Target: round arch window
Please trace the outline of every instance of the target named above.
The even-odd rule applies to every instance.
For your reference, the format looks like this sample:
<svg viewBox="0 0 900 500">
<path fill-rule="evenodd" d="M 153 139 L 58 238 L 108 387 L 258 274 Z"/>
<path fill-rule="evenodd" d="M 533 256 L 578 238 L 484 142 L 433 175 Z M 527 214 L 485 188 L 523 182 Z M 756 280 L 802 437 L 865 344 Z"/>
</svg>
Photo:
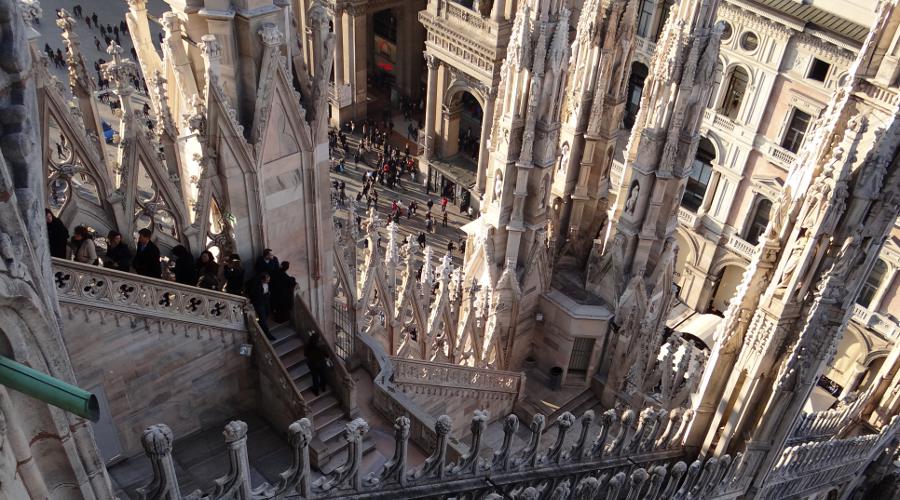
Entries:
<svg viewBox="0 0 900 500">
<path fill-rule="evenodd" d="M 725 21 L 721 21 L 723 24 L 723 29 L 721 37 L 721 41 L 726 41 L 731 39 L 733 35 L 733 30 L 732 26 L 729 22 Z"/>
<path fill-rule="evenodd" d="M 759 44 L 759 40 L 757 35 L 752 32 L 745 32 L 742 36 L 740 41 L 740 45 L 744 50 L 749 51 L 753 51 L 757 49 Z"/>
</svg>

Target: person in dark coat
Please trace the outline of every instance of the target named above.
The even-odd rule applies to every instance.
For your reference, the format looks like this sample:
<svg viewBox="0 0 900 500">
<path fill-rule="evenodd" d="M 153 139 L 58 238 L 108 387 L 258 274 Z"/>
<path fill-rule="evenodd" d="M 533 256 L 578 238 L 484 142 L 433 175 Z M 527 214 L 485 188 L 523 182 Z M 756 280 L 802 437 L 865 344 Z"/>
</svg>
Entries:
<svg viewBox="0 0 900 500">
<path fill-rule="evenodd" d="M 105 267 L 122 271 L 128 272 L 130 268 L 132 256 L 132 252 L 122 240 L 122 235 L 117 231 L 113 230 L 108 232 L 107 241 L 108 245 L 104 262 Z"/>
<path fill-rule="evenodd" d="M 148 228 L 144 228 L 139 231 L 138 242 L 136 252 L 132 262 L 132 266 L 135 272 L 140 275 L 160 279 L 161 277 L 160 256 L 160 252 L 158 248 L 151 240 L 152 233 Z"/>
<path fill-rule="evenodd" d="M 270 274 L 276 273 L 280 268 L 278 260 L 271 249 L 264 249 L 263 254 L 257 258 L 254 268 L 255 272 L 258 273 L 266 272 Z"/>
<path fill-rule="evenodd" d="M 219 290 L 219 286 L 218 275 L 219 267 L 213 255 L 210 251 L 206 250 L 200 254 L 197 264 L 197 270 L 198 280 L 196 284 L 199 287 L 212 290 Z"/>
<path fill-rule="evenodd" d="M 69 232 L 64 223 L 52 213 L 49 209 L 45 209 L 45 214 L 47 225 L 50 252 L 51 256 L 63 259 L 67 257 L 67 252 L 69 236 Z"/>
<path fill-rule="evenodd" d="M 281 262 L 279 271 L 272 276 L 272 307 L 276 322 L 281 322 L 288 321 L 293 307 L 294 290 L 297 284 L 296 279 L 288 274 L 290 263 L 287 261 Z"/>
<path fill-rule="evenodd" d="M 193 257 L 189 251 L 182 245 L 177 245 L 172 250 L 172 255 L 174 258 L 174 266 L 172 270 L 177 283 L 194 286 L 197 282 L 197 276 Z"/>
<path fill-rule="evenodd" d="M 250 299 L 255 311 L 260 327 L 266 336 L 270 341 L 274 341 L 275 337 L 270 332 L 268 326 L 268 318 L 271 312 L 271 292 L 270 288 L 271 278 L 268 272 L 262 272 L 254 281 L 250 289 Z"/>
<path fill-rule="evenodd" d="M 244 271 L 240 258 L 238 254 L 232 254 L 226 258 L 223 271 L 223 275 L 225 280 L 225 291 L 235 295 L 242 295 L 244 286 Z"/>
<path fill-rule="evenodd" d="M 320 345 L 318 333 L 313 333 L 304 347 L 304 354 L 308 364 L 312 378 L 312 390 L 314 394 L 318 396 L 321 390 L 325 388 L 324 376 L 327 368 L 327 360 L 328 358 L 326 350 Z"/>
</svg>

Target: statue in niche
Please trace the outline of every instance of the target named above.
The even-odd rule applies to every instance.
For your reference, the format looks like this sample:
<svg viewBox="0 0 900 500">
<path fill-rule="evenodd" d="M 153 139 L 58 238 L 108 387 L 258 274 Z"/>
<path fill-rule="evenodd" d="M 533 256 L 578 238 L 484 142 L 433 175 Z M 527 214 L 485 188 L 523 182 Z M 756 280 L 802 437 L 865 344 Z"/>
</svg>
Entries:
<svg viewBox="0 0 900 500">
<path fill-rule="evenodd" d="M 495 175 L 494 181 L 494 185 L 493 194 L 494 200 L 499 202 L 501 198 L 503 189 L 503 176 L 501 172 L 497 171 Z"/>
<path fill-rule="evenodd" d="M 785 266 L 781 279 L 778 284 L 778 289 L 786 288 L 797 269 L 809 238 L 809 236 L 804 232 L 796 241 L 792 247 Z"/>
<path fill-rule="evenodd" d="M 549 182 L 549 176 L 545 176 L 543 180 L 541 181 L 538 202 L 538 208 L 542 209 L 546 206 L 546 202 L 547 190 Z"/>
<path fill-rule="evenodd" d="M 634 213 L 636 205 L 640 192 L 640 187 L 639 183 L 635 182 L 632 186 L 624 206 L 625 212 L 630 214 Z"/>
<path fill-rule="evenodd" d="M 568 143 L 564 143 L 561 148 L 561 152 L 559 162 L 557 168 L 557 172 L 562 173 L 567 166 L 569 161 L 570 147 Z"/>
</svg>

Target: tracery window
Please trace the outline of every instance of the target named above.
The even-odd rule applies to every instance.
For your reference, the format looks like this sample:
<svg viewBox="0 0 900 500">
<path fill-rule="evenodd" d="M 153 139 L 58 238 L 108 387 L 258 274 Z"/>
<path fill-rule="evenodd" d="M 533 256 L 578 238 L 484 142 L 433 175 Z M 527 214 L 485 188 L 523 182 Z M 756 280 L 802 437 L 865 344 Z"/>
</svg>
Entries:
<svg viewBox="0 0 900 500">
<path fill-rule="evenodd" d="M 99 181 L 75 153 L 73 146 L 61 132 L 57 123 L 51 118 L 48 125 L 48 141 L 49 149 L 48 153 L 47 178 L 48 207 L 54 214 L 58 215 L 74 196 L 100 207 L 102 203 L 100 196 Z"/>
<path fill-rule="evenodd" d="M 158 235 L 165 235 L 175 240 L 179 237 L 174 217 L 156 184 L 151 177 L 143 162 L 138 162 L 138 169 L 135 190 L 134 236 L 137 240 L 137 232 L 146 227 Z"/>
</svg>

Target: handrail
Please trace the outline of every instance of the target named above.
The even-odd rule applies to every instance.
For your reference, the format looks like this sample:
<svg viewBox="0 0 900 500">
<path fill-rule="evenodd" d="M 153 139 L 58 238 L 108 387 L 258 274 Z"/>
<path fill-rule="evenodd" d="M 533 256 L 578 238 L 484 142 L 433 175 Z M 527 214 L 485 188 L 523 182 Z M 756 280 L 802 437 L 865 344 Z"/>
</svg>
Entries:
<svg viewBox="0 0 900 500">
<path fill-rule="evenodd" d="M 61 301 L 89 305 L 101 303 L 106 307 L 128 313 L 138 313 L 171 321 L 184 321 L 222 329 L 246 331 L 244 313 L 249 303 L 244 297 L 101 267 L 57 258 L 52 258 L 54 286 Z"/>
<path fill-rule="evenodd" d="M 446 388 L 457 388 L 488 392 L 508 393 L 518 397 L 523 389 L 522 385 L 523 375 L 518 372 L 484 369 L 454 364 L 434 362 L 396 357 L 390 357 L 393 367 L 393 381 L 398 384 L 408 384 L 438 386 Z"/>
<path fill-rule="evenodd" d="M 325 374 L 327 381 L 338 397 L 343 408 L 352 415 L 357 409 L 357 400 L 355 392 L 355 383 L 341 357 L 337 355 L 328 336 L 324 335 L 320 327 L 303 300 L 299 292 L 295 292 L 293 314 L 294 324 L 301 337 L 305 342 L 309 337 L 309 332 L 313 331 L 319 334 L 320 341 L 319 345 L 325 349 L 333 370 L 328 370 Z"/>
<path fill-rule="evenodd" d="M 260 376 L 266 376 L 285 392 L 290 394 L 288 405 L 289 409 L 293 415 L 281 415 L 279 411 L 273 410 L 270 405 L 263 405 L 263 411 L 272 410 L 268 411 L 270 419 L 274 422 L 289 422 L 294 419 L 309 415 L 308 405 L 294 381 L 288 370 L 260 327 L 253 311 L 247 311 L 247 327 L 252 341 L 257 350 L 256 357 L 259 368 Z M 261 391 L 262 398 L 266 395 L 268 391 Z M 284 417 L 293 417 L 286 421 Z"/>
<path fill-rule="evenodd" d="M 360 359 L 362 365 L 373 378 L 374 391 L 372 395 L 373 405 L 390 420 L 404 416 L 410 419 L 412 441 L 423 449 L 427 449 L 435 444 L 437 437 L 434 431 L 437 419 L 419 407 L 415 402 L 396 387 L 393 383 L 394 368 L 391 359 L 377 340 L 365 333 L 358 333 L 355 338 L 356 342 L 355 350 Z M 451 457 L 458 457 L 464 453 L 464 449 L 454 437 L 450 436 L 448 444 L 449 452 Z"/>
</svg>

